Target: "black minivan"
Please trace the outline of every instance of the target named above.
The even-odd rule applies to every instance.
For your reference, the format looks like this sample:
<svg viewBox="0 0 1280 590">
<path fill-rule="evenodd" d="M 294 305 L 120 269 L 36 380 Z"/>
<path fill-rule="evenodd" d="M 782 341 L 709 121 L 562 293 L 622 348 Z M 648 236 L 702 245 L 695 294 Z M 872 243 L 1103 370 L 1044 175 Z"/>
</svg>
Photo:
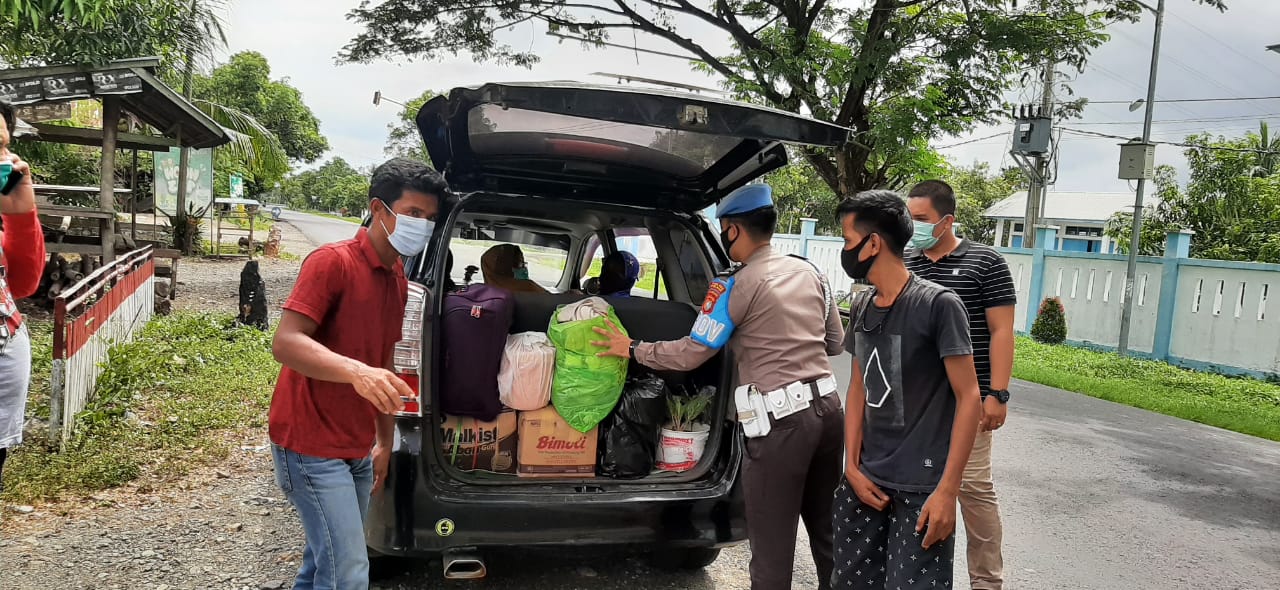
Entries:
<svg viewBox="0 0 1280 590">
<path fill-rule="evenodd" d="M 717 389 L 705 453 L 694 469 L 679 473 L 659 472 L 640 479 L 530 479 L 453 467 L 442 442 L 438 368 L 443 348 L 439 321 L 446 285 L 469 281 L 486 246 L 510 242 L 522 247 L 531 275 L 548 293 L 516 294 L 513 332 L 544 331 L 556 306 L 586 297 L 581 292 L 600 256 L 622 248 L 639 253 L 645 270 L 630 297 L 609 300 L 632 337 L 650 341 L 687 337 L 710 280 L 730 263 L 703 211 L 737 188 L 787 163 L 786 145 L 836 147 L 848 140 L 848 129 L 790 113 L 747 104 L 663 90 L 553 82 L 498 84 L 456 89 L 425 104 L 415 119 L 431 160 L 458 196 L 458 204 L 438 224 L 427 251 L 406 265 L 411 285 L 402 341 L 395 350 L 395 368 L 421 395 L 396 419 L 397 439 L 386 487 L 371 503 L 366 532 L 371 556 L 443 557 L 446 578 L 482 578 L 485 549 L 516 546 L 564 547 L 623 546 L 655 553 L 666 567 L 701 568 L 715 561 L 720 549 L 746 539 L 739 469 L 743 448 L 732 415 L 733 362 L 727 350 L 689 374 L 662 374 L 667 381 Z"/>
</svg>

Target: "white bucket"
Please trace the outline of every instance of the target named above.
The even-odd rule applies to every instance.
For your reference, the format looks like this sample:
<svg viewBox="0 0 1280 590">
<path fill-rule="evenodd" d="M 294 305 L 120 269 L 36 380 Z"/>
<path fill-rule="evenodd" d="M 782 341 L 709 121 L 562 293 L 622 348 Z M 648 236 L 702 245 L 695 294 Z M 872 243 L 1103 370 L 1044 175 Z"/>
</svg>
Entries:
<svg viewBox="0 0 1280 590">
<path fill-rule="evenodd" d="M 694 432 L 673 431 L 663 427 L 657 467 L 660 469 L 675 472 L 682 472 L 693 468 L 698 462 L 703 454 L 709 434 L 710 426 L 705 424 L 694 424 Z"/>
</svg>

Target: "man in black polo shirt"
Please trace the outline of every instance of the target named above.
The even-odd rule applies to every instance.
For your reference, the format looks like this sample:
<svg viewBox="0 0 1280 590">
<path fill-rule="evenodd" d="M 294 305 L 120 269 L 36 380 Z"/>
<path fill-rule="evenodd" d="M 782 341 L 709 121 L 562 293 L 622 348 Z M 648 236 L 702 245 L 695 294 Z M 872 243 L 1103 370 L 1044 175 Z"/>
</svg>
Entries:
<svg viewBox="0 0 1280 590">
<path fill-rule="evenodd" d="M 905 257 L 905 265 L 915 275 L 951 289 L 961 298 L 967 311 L 975 366 L 983 398 L 983 420 L 965 471 L 959 499 L 967 533 L 967 555 L 972 588 L 980 590 L 1000 590 L 1002 586 L 1001 526 L 997 498 L 992 481 L 992 433 L 1003 425 L 1007 416 L 1008 388 L 1013 364 L 1015 288 L 1008 266 L 1002 256 L 992 247 L 959 238 L 954 233 L 956 202 L 952 188 L 943 181 L 931 180 L 916 185 L 909 193 L 908 205 L 914 224 L 914 234 Z"/>
</svg>

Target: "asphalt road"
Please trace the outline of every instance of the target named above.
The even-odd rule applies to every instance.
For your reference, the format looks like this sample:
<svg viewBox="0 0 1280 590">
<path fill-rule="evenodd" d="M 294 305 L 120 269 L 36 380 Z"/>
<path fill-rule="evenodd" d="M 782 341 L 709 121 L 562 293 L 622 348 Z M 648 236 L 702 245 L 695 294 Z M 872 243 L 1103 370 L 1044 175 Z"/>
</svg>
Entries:
<svg viewBox="0 0 1280 590">
<path fill-rule="evenodd" d="M 1008 422 L 995 439 L 995 476 L 1005 523 L 1006 587 L 1013 590 L 1076 588 L 1101 589 L 1280 589 L 1280 444 L 1028 383 L 1016 382 Z M 649 571 L 639 560 L 585 555 L 492 555 L 486 588 L 732 588 L 746 588 L 747 548 L 737 548 L 726 552 L 707 572 L 674 576 Z M 350 237 L 354 225 L 289 211 L 284 218 L 317 243 Z M 395 581 L 398 587 L 436 587 L 439 566 L 421 567 Z M 802 543 L 798 545 L 796 589 L 817 587 Z M 833 359 L 841 384 L 849 382 L 848 355 Z M 957 543 L 957 581 L 966 579 L 962 541 Z"/>
<path fill-rule="evenodd" d="M 315 245 L 319 245 L 351 238 L 358 226 L 350 222 L 305 213 L 293 210 L 283 210 L 281 219 L 291 225 Z"/>
</svg>

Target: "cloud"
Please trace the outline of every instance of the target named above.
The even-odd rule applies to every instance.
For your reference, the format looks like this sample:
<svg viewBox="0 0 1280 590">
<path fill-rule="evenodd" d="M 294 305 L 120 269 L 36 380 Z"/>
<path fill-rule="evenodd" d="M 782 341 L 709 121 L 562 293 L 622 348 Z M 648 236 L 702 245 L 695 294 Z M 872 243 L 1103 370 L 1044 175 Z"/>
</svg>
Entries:
<svg viewBox="0 0 1280 590">
<path fill-rule="evenodd" d="M 610 79 L 590 75 L 595 72 L 621 73 L 715 88 L 715 80 L 692 70 L 681 60 L 631 52 L 614 48 L 583 50 L 578 42 L 559 41 L 544 34 L 544 26 L 524 25 L 502 35 L 513 46 L 531 45 L 543 60 L 531 69 L 498 66 L 457 58 L 434 62 L 380 63 L 365 65 L 335 65 L 337 52 L 360 31 L 360 27 L 345 20 L 345 14 L 358 3 L 354 0 L 236 0 L 227 23 L 230 53 L 250 50 L 262 53 L 270 61 L 273 77 L 287 77 L 321 121 L 321 130 L 329 139 L 333 153 L 357 165 L 375 164 L 384 159 L 382 152 L 388 125 L 395 120 L 399 107 L 393 104 L 372 105 L 373 92 L 380 89 L 390 99 L 405 101 L 428 89 L 440 91 L 492 81 L 539 80 L 572 80 L 611 83 Z M 640 38 L 640 47 L 676 51 Z M 707 27 L 693 27 L 690 34 L 711 34 Z M 728 50 L 727 40 L 716 49 Z"/>
<path fill-rule="evenodd" d="M 532 70 L 475 63 L 465 57 L 429 62 L 335 65 L 335 55 L 361 29 L 344 18 L 358 0 L 235 0 L 228 18 L 229 51 L 257 50 L 269 59 L 275 77 L 287 77 L 321 121 L 321 131 L 329 138 L 333 152 L 358 166 L 380 163 L 388 124 L 394 121 L 399 106 L 372 104 L 373 91 L 380 90 L 391 99 L 406 100 L 428 89 L 440 90 L 492 81 L 567 79 L 611 83 L 610 79 L 590 75 L 596 72 L 621 73 L 715 88 L 717 80 L 691 70 L 685 61 L 610 48 L 584 50 L 579 43 L 551 39 L 540 25 L 522 25 L 501 35 L 512 46 L 531 46 L 543 59 Z M 1169 1 L 1157 95 L 1163 98 L 1183 98 L 1280 95 L 1280 55 L 1263 51 L 1264 46 L 1280 42 L 1280 34 L 1258 23 L 1280 22 L 1280 2 L 1229 2 L 1235 9 L 1223 14 L 1188 0 Z M 1096 51 L 1086 72 L 1071 76 L 1076 95 L 1098 100 L 1130 100 L 1144 96 L 1150 55 L 1151 18 L 1142 22 L 1112 26 L 1113 40 Z M 1116 179 L 1119 140 L 1065 136 L 1060 149 L 1058 190 L 1127 191 L 1127 183 Z M 1269 115 L 1280 126 L 1280 101 L 1243 103 L 1156 104 L 1155 120 L 1198 119 Z M 1140 136 L 1142 112 L 1130 113 L 1124 105 L 1092 105 L 1081 120 L 1063 124 L 1123 136 Z M 1237 135 L 1258 125 L 1255 119 L 1193 123 L 1160 123 L 1154 127 L 1156 139 L 1178 141 L 1188 133 L 1207 130 Z M 1007 138 L 996 138 L 944 151 L 957 163 L 980 161 L 1009 165 Z M 718 53 L 728 52 L 729 40 L 709 25 L 694 23 L 687 33 Z M 1157 149 L 1157 164 L 1185 165 L 1179 148 L 1162 146 Z M 1010 130 L 1007 126 L 978 129 L 968 136 L 938 140 L 939 146 Z M 665 43 L 641 37 L 635 41 L 640 47 L 684 53 Z M 624 32 L 612 40 L 620 45 L 633 42 Z M 1009 97 L 1013 101 L 1033 99 L 1030 91 Z"/>
<path fill-rule="evenodd" d="M 1280 41 L 1280 37 L 1255 23 L 1280 21 L 1280 2 L 1258 3 L 1229 2 L 1235 9 L 1223 13 L 1189 1 L 1168 3 L 1157 81 L 1157 99 L 1280 96 L 1280 55 L 1264 52 L 1264 46 Z M 1094 53 L 1085 72 L 1068 76 L 1076 96 L 1098 101 L 1129 101 L 1146 96 L 1154 18 L 1137 23 L 1115 25 L 1108 29 L 1113 39 Z M 1152 139 L 1178 143 L 1191 134 L 1205 132 L 1236 137 L 1257 129 L 1259 120 L 1268 120 L 1280 126 L 1280 100 L 1266 101 L 1191 103 L 1156 103 Z M 1054 189 L 1065 191 L 1132 191 L 1129 182 L 1117 179 L 1120 139 L 1094 138 L 1065 134 L 1059 146 L 1058 179 Z M 1059 122 L 1062 126 L 1126 137 L 1140 137 L 1144 111 L 1129 112 L 1126 104 L 1095 104 L 1087 108 L 1082 119 Z M 1011 165 L 1007 142 L 995 138 L 943 151 L 956 164 L 967 164 L 975 160 Z M 1156 147 L 1156 165 L 1174 165 L 1185 178 L 1186 164 L 1182 148 L 1164 145 Z M 935 142 L 944 145 L 1011 130 L 1011 126 L 982 128 L 966 136 Z M 1035 100 L 1031 93 L 1009 97 L 1013 102 Z"/>
</svg>

